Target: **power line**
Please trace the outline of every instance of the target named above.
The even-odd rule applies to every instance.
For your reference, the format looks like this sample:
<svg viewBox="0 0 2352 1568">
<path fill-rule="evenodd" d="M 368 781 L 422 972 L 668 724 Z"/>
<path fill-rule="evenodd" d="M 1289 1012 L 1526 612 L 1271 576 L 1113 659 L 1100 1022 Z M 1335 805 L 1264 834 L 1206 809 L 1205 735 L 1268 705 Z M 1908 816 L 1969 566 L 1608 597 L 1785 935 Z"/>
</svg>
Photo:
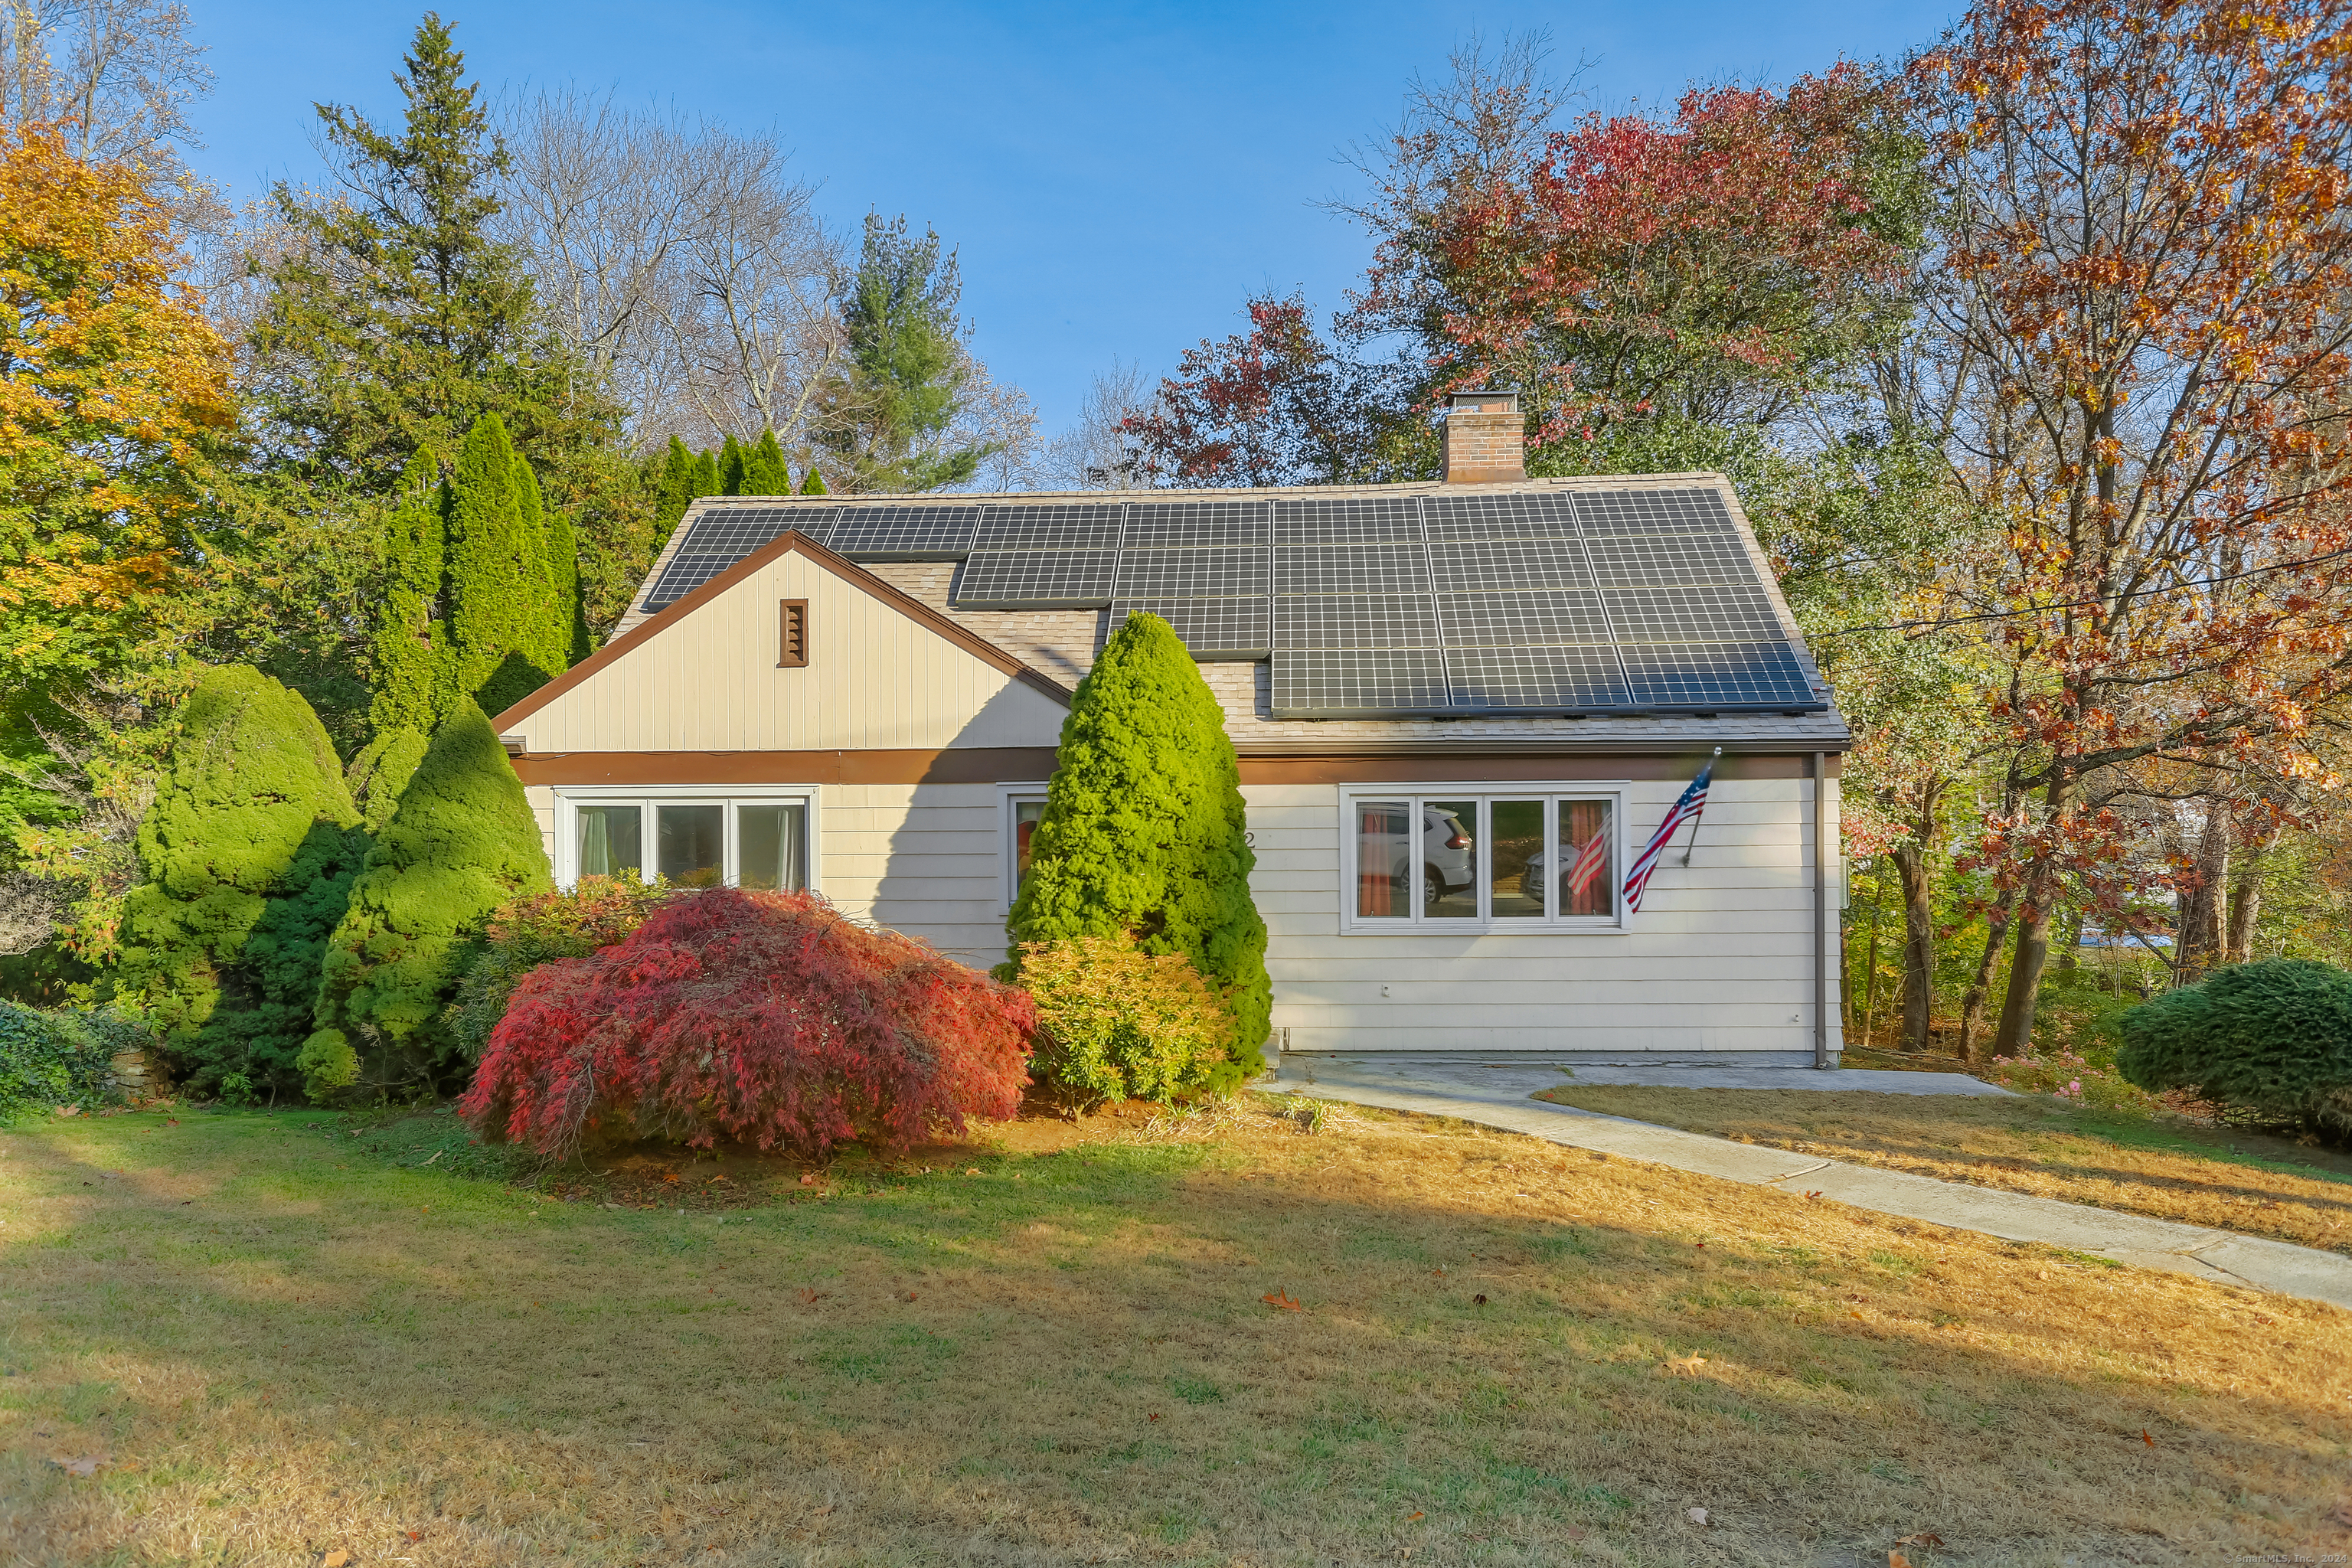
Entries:
<svg viewBox="0 0 2352 1568">
<path fill-rule="evenodd" d="M 2032 605 L 2015 610 L 1838 628 L 1818 634 L 1823 639 L 1866 632 L 1927 629 L 2045 614 L 2059 609 L 2100 606 L 2138 597 L 2180 591 L 2200 584 L 2209 590 L 2221 584 L 2259 575 L 2305 567 L 2352 555 L 2352 545 L 2315 557 L 2253 568 L 2225 575 L 2195 580 L 2189 584 L 2152 587 L 2115 595 L 2115 599 L 2089 598 Z"/>
</svg>

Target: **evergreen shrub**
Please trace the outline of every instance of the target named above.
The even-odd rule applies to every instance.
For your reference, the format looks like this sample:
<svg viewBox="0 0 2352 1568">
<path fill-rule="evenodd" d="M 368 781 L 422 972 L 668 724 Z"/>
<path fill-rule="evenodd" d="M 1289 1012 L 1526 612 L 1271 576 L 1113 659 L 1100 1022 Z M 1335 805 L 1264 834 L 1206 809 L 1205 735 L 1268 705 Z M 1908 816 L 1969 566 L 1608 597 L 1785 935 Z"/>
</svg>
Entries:
<svg viewBox="0 0 2352 1568">
<path fill-rule="evenodd" d="M 624 941 L 587 957 L 557 960 L 533 970 L 518 985 L 458 1110 L 485 1139 L 522 1143 L 551 1156 L 569 1155 L 588 1140 L 657 1137 L 708 1148 L 723 1139 L 819 1156 L 853 1140 L 897 1149 L 929 1135 L 961 1133 L 970 1117 L 1009 1119 L 1018 1109 L 1037 1016 L 1029 997 L 897 932 L 852 924 L 816 895 L 721 889 L 673 896 Z"/>
<path fill-rule="evenodd" d="M 152 1045 L 152 1036 L 134 1022 L 117 1014 L 39 1011 L 0 1000 L 0 1122 L 66 1105 L 88 1106 L 104 1100 L 112 1058 L 120 1052 Z"/>
<path fill-rule="evenodd" d="M 1234 1026 L 1230 1007 L 1181 953 L 1147 954 L 1125 933 L 1029 944 L 1022 950 L 1018 968 L 1022 983 L 1037 1005 L 1040 1026 L 1035 1070 L 1064 1100 L 1084 1106 L 1132 1099 L 1165 1101 L 1207 1082 L 1224 1058 Z"/>
<path fill-rule="evenodd" d="M 2291 1124 L 2337 1141 L 2352 1138 L 2352 972 L 2311 960 L 2280 958 L 2221 968 L 2200 984 L 2168 992 L 2125 1014 L 2120 1024 L 2126 1043 L 2116 1066 L 2130 1081 L 2147 1090 L 2187 1089 L 2250 1121 Z"/>
<path fill-rule="evenodd" d="M 206 672 L 180 708 L 168 763 L 137 838 L 143 881 L 126 897 L 118 992 L 152 1018 L 194 1089 L 209 1089 L 229 1072 L 279 1089 L 293 1088 L 328 936 L 341 919 L 365 844 L 333 750 L 318 718 L 300 696 L 248 667 L 227 666 Z"/>
<path fill-rule="evenodd" d="M 1029 870 L 1007 921 L 1017 945 L 1129 936 L 1144 955 L 1181 954 L 1223 994 L 1232 1019 L 1223 1059 L 1210 1069 L 1206 1088 L 1227 1090 L 1263 1068 L 1272 993 L 1265 961 L 1266 931 L 1248 886 L 1253 865 L 1234 748 L 1220 707 L 1188 650 L 1165 620 L 1136 613 L 1115 633 L 1076 691 L 1057 747 L 1056 767 L 1034 838 Z"/>
<path fill-rule="evenodd" d="M 556 959 L 586 956 L 622 940 L 636 930 L 675 889 L 637 880 L 591 876 L 582 878 L 572 889 L 552 890 L 519 900 L 495 914 L 486 925 L 483 945 L 472 959 L 446 1016 L 449 1030 L 466 1061 L 478 1063 L 519 981 L 540 965 Z"/>
<path fill-rule="evenodd" d="M 459 697 L 457 710 L 440 725 L 389 819 L 369 850 L 322 965 L 315 1016 L 319 1029 L 302 1047 L 306 1086 L 315 1098 L 350 1087 L 372 1068 L 378 1088 L 426 1089 L 436 1087 L 457 1067 L 458 1052 L 443 1016 L 491 914 L 520 895 L 546 891 L 551 882 L 538 823 L 488 720 L 471 701 Z"/>
</svg>

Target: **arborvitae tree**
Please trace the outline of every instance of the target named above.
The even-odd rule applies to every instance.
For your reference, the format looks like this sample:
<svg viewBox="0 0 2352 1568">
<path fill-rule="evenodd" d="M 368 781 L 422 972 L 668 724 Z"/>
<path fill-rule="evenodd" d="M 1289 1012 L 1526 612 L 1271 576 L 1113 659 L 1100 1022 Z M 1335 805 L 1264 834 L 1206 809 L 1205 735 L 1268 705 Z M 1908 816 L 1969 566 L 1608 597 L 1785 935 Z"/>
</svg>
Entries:
<svg viewBox="0 0 2352 1568">
<path fill-rule="evenodd" d="M 373 691 L 369 718 L 377 735 L 402 729 L 429 732 L 450 689 L 446 631 L 436 617 L 445 564 L 447 493 L 430 458 L 414 459 L 402 478 L 397 502 L 385 523 L 383 589 L 373 640 Z"/>
<path fill-rule="evenodd" d="M 519 895 L 544 890 L 552 885 L 539 826 L 488 717 L 463 698 L 440 728 L 366 858 L 324 962 L 315 1013 L 319 1029 L 302 1047 L 301 1064 L 313 1093 L 327 1093 L 362 1082 L 383 1090 L 437 1085 L 463 1066 L 441 1017 L 490 912 Z"/>
<path fill-rule="evenodd" d="M 655 488 L 656 522 L 664 541 L 676 528 L 692 500 L 697 498 L 699 475 L 698 457 L 675 434 L 669 439 Z"/>
<path fill-rule="evenodd" d="M 746 466 L 746 451 L 730 433 L 726 437 L 718 458 L 720 479 L 720 493 L 731 497 L 746 493 L 744 487 Z"/>
<path fill-rule="evenodd" d="M 807 470 L 799 492 L 803 495 L 823 495 L 830 493 L 820 472 L 813 464 Z"/>
<path fill-rule="evenodd" d="M 211 1088 L 230 1073 L 243 1074 L 257 1089 L 294 1087 L 293 1061 L 306 1034 L 325 938 L 340 920 L 364 841 L 337 759 L 320 721 L 301 697 L 248 667 L 228 666 L 207 672 L 180 708 L 170 761 L 137 838 L 144 880 L 127 898 L 119 987 L 146 1006 L 197 1088 Z"/>
<path fill-rule="evenodd" d="M 694 499 L 725 494 L 719 461 L 716 454 L 707 451 L 698 455 L 692 495 Z"/>
<path fill-rule="evenodd" d="M 1234 749 L 1219 705 L 1183 644 L 1164 620 L 1136 613 L 1114 635 L 1078 687 L 1060 738 L 1056 768 L 1033 842 L 1029 871 L 1007 921 L 1015 943 L 1130 933 L 1146 952 L 1181 952 L 1210 980 L 1226 989 L 1236 1024 L 1223 1080 L 1228 1085 L 1261 1068 L 1270 1012 L 1270 982 L 1265 963 L 1266 929 L 1252 900 L 1248 880 L 1253 866 Z"/>
<path fill-rule="evenodd" d="M 552 672 L 545 665 L 545 562 L 518 484 L 517 458 L 498 417 L 485 415 L 467 434 L 454 468 L 448 519 L 446 616 L 453 658 L 452 688 L 490 711 L 501 710 L 546 682 Z"/>
<path fill-rule="evenodd" d="M 772 429 L 764 430 L 759 443 L 749 450 L 745 459 L 745 470 L 741 494 L 758 496 L 788 495 L 792 493 L 792 484 L 787 463 Z"/>
<path fill-rule="evenodd" d="M 530 565 L 537 603 L 532 646 L 527 650 L 534 663 L 552 675 L 568 669 L 577 613 L 578 569 L 575 541 L 568 520 L 546 507 L 537 477 L 528 459 L 517 454 L 515 482 L 521 537 L 531 552 Z"/>
</svg>

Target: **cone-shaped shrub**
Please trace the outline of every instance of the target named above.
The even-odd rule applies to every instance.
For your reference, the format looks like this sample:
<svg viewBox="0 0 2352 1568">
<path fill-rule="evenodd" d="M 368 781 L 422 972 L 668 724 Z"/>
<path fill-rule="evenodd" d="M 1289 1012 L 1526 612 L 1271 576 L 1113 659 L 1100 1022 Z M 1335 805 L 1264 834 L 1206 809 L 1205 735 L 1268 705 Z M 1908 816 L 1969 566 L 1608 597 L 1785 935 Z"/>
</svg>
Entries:
<svg viewBox="0 0 2352 1568">
<path fill-rule="evenodd" d="M 692 493 L 693 499 L 720 495 L 724 493 L 722 486 L 719 460 L 715 454 L 707 451 L 699 454 L 696 459 Z"/>
<path fill-rule="evenodd" d="M 772 430 L 764 430 L 760 441 L 746 454 L 742 494 L 757 496 L 790 495 L 792 488 L 788 466 Z"/>
<path fill-rule="evenodd" d="M 445 567 L 447 491 L 432 459 L 421 456 L 410 463 L 386 524 L 383 598 L 378 607 L 373 644 L 373 686 L 369 721 L 377 735 L 401 729 L 429 731 L 452 690 L 446 628 L 435 618 Z"/>
<path fill-rule="evenodd" d="M 1115 633 L 1077 690 L 1059 740 L 1056 768 L 1033 842 L 1029 872 L 1007 922 L 1016 944 L 1130 934 L 1145 953 L 1181 953 L 1224 993 L 1234 1020 L 1225 1059 L 1208 1073 L 1212 1087 L 1227 1087 L 1261 1069 L 1270 1010 L 1265 930 L 1247 881 L 1253 866 L 1234 749 L 1220 708 L 1187 649 L 1164 620 L 1137 613 Z"/>
<path fill-rule="evenodd" d="M 518 476 L 519 461 L 500 421 L 488 414 L 477 421 L 462 444 L 452 476 L 448 519 L 446 622 L 454 660 L 452 687 L 495 713 L 542 686 L 551 672 L 546 668 L 546 619 L 551 603 L 539 519 L 527 510 L 529 501 Z"/>
<path fill-rule="evenodd" d="M 2257 1121 L 2293 1124 L 2337 1141 L 2352 1137 L 2352 973 L 2315 960 L 2275 959 L 2222 968 L 2200 984 L 2175 989 L 2123 1014 L 2119 1024 L 2126 1043 L 2116 1066 L 2128 1081 L 2153 1093 L 2184 1088 Z"/>
<path fill-rule="evenodd" d="M 805 495 L 824 495 L 830 492 L 819 470 L 813 464 L 806 473 L 799 493 Z"/>
<path fill-rule="evenodd" d="M 168 763 L 137 839 L 144 881 L 127 896 L 119 987 L 145 1007 L 196 1089 L 209 1089 L 230 1072 L 290 1089 L 326 937 L 341 918 L 363 842 L 338 760 L 319 719 L 300 696 L 250 668 L 231 665 L 207 672 L 183 704 Z"/>
<path fill-rule="evenodd" d="M 442 1016 L 488 917 L 519 895 L 545 890 L 551 884 L 540 828 L 498 738 L 479 708 L 462 698 L 456 711 L 443 721 L 367 857 L 324 961 L 316 1012 L 320 1034 L 305 1044 L 306 1073 L 314 1093 L 346 1087 L 362 1076 L 386 1089 L 435 1084 L 450 1073 L 457 1055 Z"/>
<path fill-rule="evenodd" d="M 746 453 L 735 437 L 730 433 L 725 438 L 718 458 L 721 494 L 731 497 L 745 494 Z"/>
<path fill-rule="evenodd" d="M 1028 997 L 898 933 L 853 925 L 814 895 L 716 889 L 670 898 L 628 938 L 589 957 L 559 960 L 534 970 L 517 987 L 458 1110 L 483 1136 L 526 1143 L 546 1154 L 569 1155 L 587 1138 L 662 1137 L 705 1148 L 722 1139 L 819 1155 L 855 1139 L 897 1148 L 929 1134 L 961 1132 L 967 1117 L 1009 1118 L 1018 1108 L 1035 1014 Z"/>
<path fill-rule="evenodd" d="M 379 732 L 360 752 L 345 771 L 345 782 L 364 829 L 371 837 L 382 831 L 396 807 L 399 796 L 414 775 L 429 742 L 425 731 L 403 727 Z"/>
</svg>

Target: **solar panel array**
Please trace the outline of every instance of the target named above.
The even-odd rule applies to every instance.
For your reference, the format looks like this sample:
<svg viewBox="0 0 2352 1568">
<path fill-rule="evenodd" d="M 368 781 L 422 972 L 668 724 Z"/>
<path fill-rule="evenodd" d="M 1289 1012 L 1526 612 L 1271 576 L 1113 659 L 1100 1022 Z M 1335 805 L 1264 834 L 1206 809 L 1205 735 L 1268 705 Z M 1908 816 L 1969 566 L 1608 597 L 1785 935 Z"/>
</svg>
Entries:
<svg viewBox="0 0 2352 1568">
<path fill-rule="evenodd" d="M 1581 713 L 1762 710 L 1811 712 L 1826 707 L 1759 576 L 1752 548 L 1713 486 L 1217 500 L 853 502 L 813 508 L 716 507 L 700 515 L 644 601 L 647 612 L 670 605 L 793 526 L 854 561 L 953 561 L 952 606 L 997 610 L 1108 607 L 1113 626 L 1139 610 L 1164 617 L 1201 659 L 1271 659 L 1272 710 L 1276 718 L 1382 717 L 1421 713 Z"/>
</svg>

